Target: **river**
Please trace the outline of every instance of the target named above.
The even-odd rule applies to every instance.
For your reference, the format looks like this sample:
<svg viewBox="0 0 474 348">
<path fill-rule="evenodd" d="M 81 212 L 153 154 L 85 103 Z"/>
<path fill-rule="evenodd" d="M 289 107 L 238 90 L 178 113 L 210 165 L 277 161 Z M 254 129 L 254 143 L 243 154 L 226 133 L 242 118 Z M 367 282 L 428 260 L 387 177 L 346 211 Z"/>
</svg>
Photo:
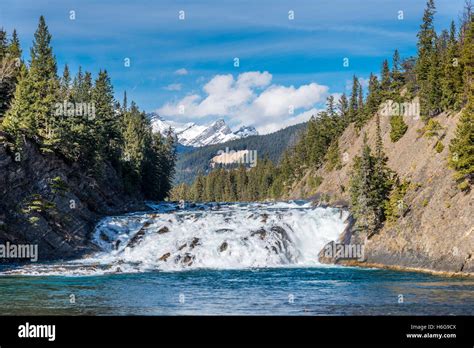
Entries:
<svg viewBox="0 0 474 348">
<path fill-rule="evenodd" d="M 329 241 L 336 240 L 345 227 L 348 213 L 336 208 L 312 206 L 308 201 L 266 203 L 211 203 L 178 205 L 171 203 L 150 204 L 150 211 L 105 218 L 97 226 L 92 239 L 102 250 L 79 260 L 3 267 L 0 271 L 0 314 L 7 315 L 29 314 L 98 315 L 361 315 L 425 315 L 474 314 L 474 282 L 468 279 L 439 277 L 420 273 L 321 265 L 318 261 L 318 253 Z"/>
</svg>

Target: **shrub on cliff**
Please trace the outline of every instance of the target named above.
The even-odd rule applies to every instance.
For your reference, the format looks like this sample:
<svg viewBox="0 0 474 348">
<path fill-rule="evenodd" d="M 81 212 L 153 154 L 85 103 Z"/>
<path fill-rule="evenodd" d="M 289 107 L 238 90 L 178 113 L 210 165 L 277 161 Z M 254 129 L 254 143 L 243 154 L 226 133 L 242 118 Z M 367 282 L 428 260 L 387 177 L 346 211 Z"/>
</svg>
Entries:
<svg viewBox="0 0 474 348">
<path fill-rule="evenodd" d="M 403 137 L 403 136 L 406 132 L 408 128 L 408 125 L 404 122 L 403 117 L 404 116 L 398 115 L 390 117 L 390 123 L 391 127 L 390 136 L 392 142 L 396 142 Z"/>
</svg>

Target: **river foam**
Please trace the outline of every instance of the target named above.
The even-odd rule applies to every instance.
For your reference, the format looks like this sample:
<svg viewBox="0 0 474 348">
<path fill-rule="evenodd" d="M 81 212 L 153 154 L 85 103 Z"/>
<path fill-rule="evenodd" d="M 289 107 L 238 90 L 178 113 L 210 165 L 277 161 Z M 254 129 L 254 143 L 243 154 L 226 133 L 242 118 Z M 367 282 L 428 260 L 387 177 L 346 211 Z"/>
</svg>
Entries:
<svg viewBox="0 0 474 348">
<path fill-rule="evenodd" d="M 93 242 L 100 247 L 101 251 L 87 258 L 57 264 L 39 265 L 31 265 L 3 273 L 28 274 L 91 275 L 127 272 L 168 271 L 177 271 L 202 268 L 219 269 L 235 269 L 291 266 L 302 267 L 318 266 L 318 253 L 328 241 L 336 240 L 345 227 L 348 213 L 337 208 L 323 207 L 314 207 L 308 202 L 276 202 L 274 203 L 227 203 L 187 204 L 180 206 L 172 203 L 150 204 L 152 211 L 105 218 L 97 225 L 93 237 Z"/>
</svg>

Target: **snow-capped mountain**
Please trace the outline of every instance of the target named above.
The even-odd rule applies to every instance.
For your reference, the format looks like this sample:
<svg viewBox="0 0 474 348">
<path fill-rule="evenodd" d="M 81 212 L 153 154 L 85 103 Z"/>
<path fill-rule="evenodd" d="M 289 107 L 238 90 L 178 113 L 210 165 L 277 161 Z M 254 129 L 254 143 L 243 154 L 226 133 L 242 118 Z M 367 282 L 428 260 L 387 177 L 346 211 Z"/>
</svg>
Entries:
<svg viewBox="0 0 474 348">
<path fill-rule="evenodd" d="M 219 119 L 207 125 L 198 125 L 194 123 L 181 123 L 165 120 L 156 113 L 149 113 L 147 117 L 150 117 L 152 123 L 153 131 L 165 134 L 170 127 L 177 137 L 180 144 L 187 146 L 199 147 L 227 142 L 232 140 L 239 139 L 258 134 L 255 128 L 251 126 L 242 127 L 238 130 L 234 132 L 230 129 L 223 119 Z"/>
</svg>

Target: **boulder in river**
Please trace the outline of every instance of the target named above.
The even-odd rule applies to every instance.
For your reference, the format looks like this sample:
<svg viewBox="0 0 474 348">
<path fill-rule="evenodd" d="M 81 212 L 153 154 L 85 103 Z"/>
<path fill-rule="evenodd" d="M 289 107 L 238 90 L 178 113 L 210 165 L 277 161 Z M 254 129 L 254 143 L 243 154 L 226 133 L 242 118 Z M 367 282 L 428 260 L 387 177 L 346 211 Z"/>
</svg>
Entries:
<svg viewBox="0 0 474 348">
<path fill-rule="evenodd" d="M 168 227 L 166 226 L 164 226 L 160 228 L 157 233 L 160 234 L 168 233 L 170 231 Z"/>
<path fill-rule="evenodd" d="M 258 235 L 262 241 L 263 240 L 264 240 L 266 236 L 267 233 L 265 229 L 264 228 L 260 228 L 259 230 L 251 232 L 251 236 L 253 236 Z"/>
<path fill-rule="evenodd" d="M 159 258 L 159 261 L 164 261 L 166 262 L 169 257 L 170 257 L 171 253 L 167 252 L 169 253 L 166 253 Z"/>
<path fill-rule="evenodd" d="M 228 248 L 228 244 L 227 242 L 223 242 L 220 247 L 219 249 L 221 253 L 222 252 L 224 251 Z"/>
<path fill-rule="evenodd" d="M 182 263 L 188 266 L 191 266 L 195 257 L 195 256 L 188 253 L 186 253 L 182 261 Z"/>
<path fill-rule="evenodd" d="M 196 246 L 199 245 L 200 239 L 196 237 L 194 237 L 190 245 L 191 250 L 192 249 Z"/>
<path fill-rule="evenodd" d="M 139 243 L 143 238 L 145 234 L 145 229 L 142 228 L 131 238 L 127 245 L 127 247 L 133 247 Z"/>
</svg>

